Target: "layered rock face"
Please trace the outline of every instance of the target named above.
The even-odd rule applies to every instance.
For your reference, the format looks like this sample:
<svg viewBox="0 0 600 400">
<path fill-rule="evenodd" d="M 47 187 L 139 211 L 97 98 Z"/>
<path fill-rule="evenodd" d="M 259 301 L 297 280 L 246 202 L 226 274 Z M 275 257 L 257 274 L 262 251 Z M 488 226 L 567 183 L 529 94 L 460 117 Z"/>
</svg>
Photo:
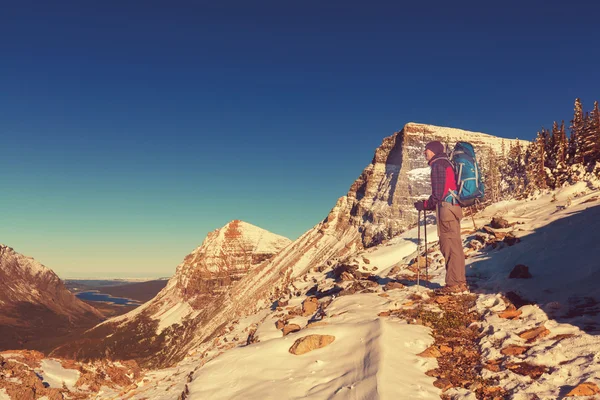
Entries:
<svg viewBox="0 0 600 400">
<path fill-rule="evenodd" d="M 351 187 L 347 195 L 347 208 L 341 212 L 349 216 L 349 223 L 360 230 L 364 247 L 369 247 L 377 244 L 402 232 L 416 223 L 417 214 L 412 205 L 415 201 L 431 193 L 430 180 L 430 169 L 423 154 L 424 148 L 427 142 L 436 140 L 442 142 L 450 152 L 458 141 L 466 141 L 473 144 L 480 160 L 486 155 L 489 148 L 500 154 L 503 139 L 507 148 L 514 140 L 500 138 L 482 133 L 415 123 L 409 123 L 400 131 L 384 139 L 382 144 L 376 151 L 372 162 Z"/>
<path fill-rule="evenodd" d="M 8 246 L 0 245 L 0 350 L 25 348 L 46 350 L 54 345 L 61 338 L 71 333 L 74 329 L 91 327 L 101 321 L 103 317 L 96 309 L 79 300 L 66 288 L 61 280 L 55 273 L 32 258 L 18 253 Z"/>
<path fill-rule="evenodd" d="M 184 259 L 167 285 L 155 298 L 129 313 L 109 320 L 86 333 L 82 340 L 70 343 L 55 350 L 52 355 L 90 359 L 108 358 L 113 359 L 134 359 L 146 366 L 166 366 L 182 359 L 200 335 L 205 323 L 221 311 L 229 299 L 229 292 L 234 284 L 273 257 L 292 242 L 288 239 L 239 220 L 234 220 L 222 228 L 209 233 L 203 243 Z"/>
</svg>

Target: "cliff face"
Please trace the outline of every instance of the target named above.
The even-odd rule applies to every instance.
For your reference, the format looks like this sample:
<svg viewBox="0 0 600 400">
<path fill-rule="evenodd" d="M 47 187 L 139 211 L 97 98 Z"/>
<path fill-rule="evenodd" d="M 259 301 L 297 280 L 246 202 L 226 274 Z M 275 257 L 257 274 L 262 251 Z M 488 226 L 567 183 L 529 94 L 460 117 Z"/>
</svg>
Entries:
<svg viewBox="0 0 600 400">
<path fill-rule="evenodd" d="M 430 170 L 422 152 L 427 142 L 437 140 L 447 145 L 450 152 L 458 141 L 467 141 L 473 144 L 480 159 L 485 156 L 487 148 L 492 148 L 496 153 L 500 153 L 503 139 L 507 147 L 513 141 L 492 136 L 487 134 L 421 124 L 409 123 L 400 131 L 384 139 L 382 144 L 376 151 L 372 162 L 351 187 L 347 195 L 347 208 L 341 212 L 348 215 L 350 225 L 357 226 L 361 233 L 363 245 L 369 247 L 377 244 L 402 232 L 416 223 L 417 214 L 413 207 L 415 201 L 431 193 L 430 184 Z"/>
<path fill-rule="evenodd" d="M 33 259 L 18 253 L 8 246 L 0 245 L 0 350 L 27 348 L 45 349 L 50 343 L 78 328 L 92 326 L 101 321 L 102 316 L 97 310 L 76 298 L 64 285 L 60 278 L 52 271 Z"/>
</svg>

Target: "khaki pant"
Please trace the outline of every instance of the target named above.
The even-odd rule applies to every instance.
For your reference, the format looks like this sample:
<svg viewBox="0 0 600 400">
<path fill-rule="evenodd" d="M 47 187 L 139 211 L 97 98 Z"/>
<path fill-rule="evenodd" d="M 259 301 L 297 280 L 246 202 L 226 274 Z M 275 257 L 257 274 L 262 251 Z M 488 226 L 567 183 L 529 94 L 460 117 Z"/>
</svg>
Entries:
<svg viewBox="0 0 600 400">
<path fill-rule="evenodd" d="M 453 205 L 447 202 L 441 202 L 437 209 L 437 224 L 440 247 L 441 252 L 446 262 L 446 286 L 452 286 L 466 283 L 465 270 L 465 257 L 462 245 L 460 230 L 460 222 L 463 216 L 461 207 L 457 205 Z"/>
</svg>

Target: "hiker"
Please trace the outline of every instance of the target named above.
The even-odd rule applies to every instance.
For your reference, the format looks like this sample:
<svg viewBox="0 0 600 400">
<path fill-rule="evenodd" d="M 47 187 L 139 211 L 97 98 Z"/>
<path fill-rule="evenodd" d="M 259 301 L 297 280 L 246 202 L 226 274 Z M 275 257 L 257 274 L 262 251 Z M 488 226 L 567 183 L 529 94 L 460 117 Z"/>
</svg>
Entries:
<svg viewBox="0 0 600 400">
<path fill-rule="evenodd" d="M 427 200 L 414 202 L 414 206 L 418 211 L 429 210 L 436 210 L 437 224 L 440 248 L 446 264 L 446 286 L 436 292 L 443 293 L 456 293 L 468 290 L 465 273 L 465 259 L 460 231 L 460 222 L 463 215 L 461 207 L 449 192 L 457 190 L 456 180 L 453 166 L 445 153 L 443 144 L 438 141 L 431 141 L 425 147 L 425 156 L 431 169 L 431 176 L 432 194 Z"/>
</svg>

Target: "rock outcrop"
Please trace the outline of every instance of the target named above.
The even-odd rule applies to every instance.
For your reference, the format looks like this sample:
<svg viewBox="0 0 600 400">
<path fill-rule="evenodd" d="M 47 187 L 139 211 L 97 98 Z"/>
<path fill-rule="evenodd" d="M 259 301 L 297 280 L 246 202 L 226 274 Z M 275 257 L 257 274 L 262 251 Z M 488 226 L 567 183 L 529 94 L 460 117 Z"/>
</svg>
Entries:
<svg viewBox="0 0 600 400">
<path fill-rule="evenodd" d="M 40 350 L 46 350 L 59 343 L 61 339 L 78 329 L 89 328 L 101 321 L 103 317 L 97 310 L 78 299 L 65 287 L 62 281 L 55 273 L 32 258 L 15 252 L 11 247 L 0 245 L 0 350 L 25 348 Z"/>
<path fill-rule="evenodd" d="M 348 224 L 358 227 L 361 233 L 363 245 L 369 247 L 380 243 L 384 240 L 397 235 L 416 223 L 417 216 L 412 203 L 430 193 L 429 168 L 423 154 L 423 150 L 427 142 L 437 140 L 445 144 L 450 152 L 458 141 L 468 141 L 474 145 L 480 161 L 484 159 L 489 148 L 500 154 L 503 140 L 507 147 L 515 140 L 504 139 L 482 133 L 415 123 L 408 123 L 402 130 L 384 139 L 382 144 L 376 151 L 371 164 L 365 168 L 362 174 L 351 187 L 346 197 L 345 209 L 339 211 L 348 218 Z"/>
</svg>

